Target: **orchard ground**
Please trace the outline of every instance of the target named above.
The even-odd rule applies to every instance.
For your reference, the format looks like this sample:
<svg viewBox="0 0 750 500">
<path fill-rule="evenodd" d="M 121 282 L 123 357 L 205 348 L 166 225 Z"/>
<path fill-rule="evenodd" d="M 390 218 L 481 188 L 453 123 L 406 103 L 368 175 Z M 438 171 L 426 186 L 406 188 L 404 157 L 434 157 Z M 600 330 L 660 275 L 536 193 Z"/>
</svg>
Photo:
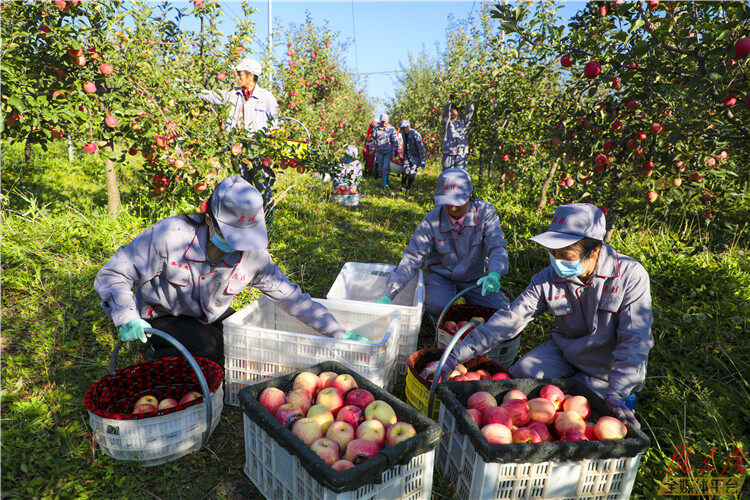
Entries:
<svg viewBox="0 0 750 500">
<path fill-rule="evenodd" d="M 93 440 L 83 402 L 85 391 L 107 372 L 108 358 L 118 334 L 101 309 L 92 284 L 96 272 L 120 246 L 170 211 L 169 202 L 133 204 L 143 197 L 141 184 L 129 168 L 121 168 L 124 209 L 115 219 L 107 216 L 102 164 L 96 155 L 79 155 L 80 160 L 69 165 L 59 144 L 45 154 L 37 148 L 30 165 L 24 165 L 22 148 L 3 142 L 2 227 L 2 416 L 2 476 L 4 497 L 176 498 L 252 498 L 259 495 L 242 470 L 244 463 L 242 418 L 240 410 L 226 405 L 219 425 L 204 450 L 153 469 L 104 457 Z M 750 328 L 750 266 L 747 227 L 719 254 L 700 249 L 702 235 L 679 232 L 663 222 L 645 217 L 636 232 L 614 231 L 612 246 L 642 262 L 650 274 L 654 307 L 654 339 L 646 385 L 638 399 L 638 415 L 653 444 L 639 469 L 634 494 L 653 498 L 679 445 L 689 446 L 700 460 L 716 446 L 713 467 L 721 472 L 725 458 L 738 447 L 748 450 L 750 422 L 747 333 Z M 281 173 L 277 191 L 288 190 L 279 204 L 272 233 L 271 255 L 289 277 L 314 297 L 324 297 L 343 263 L 350 261 L 396 263 L 422 216 L 432 208 L 432 191 L 439 167 L 433 162 L 417 178 L 411 198 L 386 192 L 370 177 L 362 184 L 363 200 L 359 208 L 347 209 L 327 201 L 330 186 L 289 169 Z M 552 208 L 537 216 L 532 194 L 479 181 L 477 192 L 496 206 L 509 244 L 510 272 L 503 282 L 515 295 L 548 263 L 545 253 L 525 239 L 547 227 Z M 527 328 L 522 338 L 522 353 L 543 341 L 552 321 L 544 317 Z M 143 346 L 133 342 L 124 349 L 118 365 L 125 366 L 141 361 Z M 248 289 L 237 296 L 232 306 L 239 309 L 259 295 Z M 446 482 L 436 476 L 434 497 L 451 498 Z M 432 346 L 433 334 L 424 324 L 419 347 Z M 402 379 L 394 392 L 404 400 Z"/>
</svg>

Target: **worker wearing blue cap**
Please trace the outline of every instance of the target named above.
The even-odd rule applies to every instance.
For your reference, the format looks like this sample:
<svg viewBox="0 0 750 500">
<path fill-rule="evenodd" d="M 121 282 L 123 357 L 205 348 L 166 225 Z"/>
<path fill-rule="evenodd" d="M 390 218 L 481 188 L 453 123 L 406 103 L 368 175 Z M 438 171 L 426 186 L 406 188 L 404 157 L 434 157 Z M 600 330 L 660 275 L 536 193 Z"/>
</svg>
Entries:
<svg viewBox="0 0 750 500">
<path fill-rule="evenodd" d="M 444 170 L 450 168 L 467 168 L 467 158 L 469 150 L 468 140 L 469 128 L 474 111 L 474 107 L 472 103 L 468 103 L 462 115 L 455 102 L 455 97 L 451 96 L 449 101 L 445 104 L 442 113 L 441 122 L 444 127 L 444 132 L 442 148 L 442 167 Z"/>
<path fill-rule="evenodd" d="M 104 310 L 112 318 L 122 341 L 147 340 L 144 329 L 150 326 L 170 334 L 186 347 L 191 354 L 219 362 L 223 362 L 223 343 L 222 320 L 234 312 L 230 307 L 233 297 L 247 286 L 253 286 L 278 303 L 282 309 L 325 336 L 358 340 L 354 334 L 348 334 L 327 309 L 302 292 L 299 286 L 292 283 L 273 261 L 266 249 L 268 242 L 261 195 L 255 188 L 236 174 L 219 183 L 208 202 L 205 214 L 168 217 L 155 224 L 118 249 L 112 258 L 97 273 L 94 285 Z M 150 357 L 165 357 L 177 354 L 163 338 L 151 337 Z"/>
<path fill-rule="evenodd" d="M 412 128 L 409 121 L 405 119 L 401 121 L 400 128 L 403 139 L 403 151 L 404 171 L 402 175 L 401 190 L 408 193 L 417 174 L 420 168 L 425 168 L 425 152 L 421 134 Z"/>
<path fill-rule="evenodd" d="M 389 123 L 389 118 L 388 114 L 384 113 L 379 116 L 379 122 L 376 126 L 372 128 L 372 136 L 375 143 L 376 159 L 377 167 L 380 171 L 382 178 L 382 187 L 389 187 L 390 163 L 392 158 L 397 156 L 399 147 L 396 129 Z"/>
<path fill-rule="evenodd" d="M 490 203 L 473 197 L 473 184 L 467 171 L 455 168 L 443 171 L 438 177 L 434 200 L 436 207 L 426 215 L 418 226 L 398 266 L 388 277 L 385 295 L 375 302 L 390 303 L 392 299 L 416 274 L 427 256 L 431 255 L 428 265 L 429 273 L 425 280 L 425 300 L 427 311 L 437 317 L 456 293 L 476 284 L 482 285 L 480 289 L 470 291 L 464 296 L 468 303 L 499 309 L 508 307 L 507 301 L 500 291 L 500 279 L 508 270 L 507 244 L 495 209 Z"/>
<path fill-rule="evenodd" d="M 474 329 L 449 356 L 442 374 L 446 379 L 456 364 L 488 351 L 496 344 L 517 336 L 534 318 L 547 311 L 554 316 L 555 328 L 550 332 L 551 340 L 533 349 L 510 367 L 510 374 L 516 378 L 571 378 L 581 381 L 602 397 L 611 411 L 621 419 L 641 427 L 624 401 L 644 386 L 649 351 L 653 347 L 652 312 L 649 277 L 643 266 L 632 258 L 619 253 L 603 241 L 605 234 L 605 217 L 601 210 L 591 204 L 569 204 L 557 207 L 548 231 L 530 239 L 548 249 L 550 265 L 534 276 L 525 291 L 513 301 L 509 309 L 499 311 L 485 324 Z"/>
</svg>

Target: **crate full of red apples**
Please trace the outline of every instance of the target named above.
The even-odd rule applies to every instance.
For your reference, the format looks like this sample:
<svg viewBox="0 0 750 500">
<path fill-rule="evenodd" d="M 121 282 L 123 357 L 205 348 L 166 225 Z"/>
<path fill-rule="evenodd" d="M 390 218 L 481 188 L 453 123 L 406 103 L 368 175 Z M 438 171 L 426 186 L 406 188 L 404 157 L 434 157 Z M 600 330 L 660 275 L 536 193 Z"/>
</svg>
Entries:
<svg viewBox="0 0 750 500">
<path fill-rule="evenodd" d="M 245 448 L 246 456 L 245 472 L 266 498 L 323 499 L 430 498 L 435 452 L 440 436 L 440 430 L 436 423 L 342 364 L 330 361 L 241 389 L 239 396 L 244 415 Z"/>
<path fill-rule="evenodd" d="M 641 456 L 649 447 L 649 438 L 637 428 L 624 424 L 612 416 L 602 400 L 585 385 L 573 380 L 518 379 L 498 381 L 449 382 L 439 385 L 437 392 L 441 401 L 439 423 L 444 434 L 438 452 L 438 468 L 451 479 L 459 498 L 627 498 L 632 490 Z"/>
</svg>

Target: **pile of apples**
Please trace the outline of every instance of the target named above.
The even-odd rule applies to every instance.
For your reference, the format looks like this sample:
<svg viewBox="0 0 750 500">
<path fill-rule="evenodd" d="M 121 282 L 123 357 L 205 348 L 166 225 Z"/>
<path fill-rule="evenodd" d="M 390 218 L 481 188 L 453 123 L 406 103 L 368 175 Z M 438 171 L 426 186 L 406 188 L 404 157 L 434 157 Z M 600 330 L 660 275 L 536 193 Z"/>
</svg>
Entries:
<svg viewBox="0 0 750 500">
<path fill-rule="evenodd" d="M 438 327 L 442 330 L 450 334 L 451 335 L 455 335 L 457 331 L 470 321 L 475 321 L 481 324 L 485 324 L 485 320 L 481 317 L 473 317 L 468 321 L 459 321 L 461 322 L 447 321 L 444 322 Z M 463 334 L 466 335 L 476 327 L 474 325 Z"/>
<path fill-rule="evenodd" d="M 190 391 L 182 396 L 179 401 L 175 398 L 167 397 L 159 401 L 154 395 L 148 394 L 138 399 L 134 406 L 132 413 L 135 414 L 143 414 L 153 412 L 178 406 L 191 401 L 202 398 L 202 393 L 195 391 Z"/>
<path fill-rule="evenodd" d="M 510 375 L 504 372 L 499 372 L 495 374 L 490 374 L 487 370 L 479 369 L 474 371 L 470 371 L 462 364 L 458 364 L 449 377 L 449 381 L 493 380 L 506 380 L 510 379 Z M 423 371 L 421 372 L 421 376 L 427 380 L 432 381 L 438 367 L 439 361 L 434 361 L 427 364 Z"/>
<path fill-rule="evenodd" d="M 332 194 L 341 194 L 345 195 L 350 194 L 358 194 L 358 190 L 356 186 L 349 186 L 351 187 L 344 186 L 340 186 L 334 190 Z"/>
<path fill-rule="evenodd" d="M 319 375 L 309 372 L 301 372 L 294 380 L 292 390 L 286 393 L 277 388 L 265 388 L 259 399 L 260 404 L 275 416 L 279 421 L 308 446 L 324 461 L 335 470 L 343 471 L 358 465 L 373 456 L 385 446 L 391 447 L 416 435 L 416 431 L 410 423 L 399 422 L 393 409 L 388 403 L 375 399 L 371 392 L 357 387 L 356 381 L 351 375 L 325 371 Z"/>
<path fill-rule="evenodd" d="M 608 416 L 601 416 L 595 424 L 586 420 L 592 414 L 588 402 L 584 396 L 564 394 L 560 388 L 554 385 L 546 385 L 541 389 L 540 397 L 529 400 L 522 391 L 512 390 L 505 394 L 500 406 L 492 395 L 484 391 L 476 392 L 469 397 L 467 411 L 489 443 L 494 444 L 556 442 L 565 441 L 587 441 L 623 439 L 627 434 L 627 429 L 624 423 L 616 418 Z"/>
</svg>

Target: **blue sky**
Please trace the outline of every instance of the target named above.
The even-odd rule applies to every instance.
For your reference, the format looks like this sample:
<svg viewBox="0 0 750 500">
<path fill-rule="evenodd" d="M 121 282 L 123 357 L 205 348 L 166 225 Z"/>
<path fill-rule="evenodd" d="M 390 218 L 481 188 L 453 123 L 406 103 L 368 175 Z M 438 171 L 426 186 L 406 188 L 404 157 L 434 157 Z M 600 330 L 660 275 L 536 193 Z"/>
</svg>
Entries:
<svg viewBox="0 0 750 500">
<path fill-rule="evenodd" d="M 285 25 L 304 22 L 309 10 L 315 25 L 323 25 L 328 20 L 332 29 L 340 33 L 341 38 L 354 41 L 344 56 L 350 69 L 367 75 L 367 95 L 384 101 L 393 97 L 396 84 L 395 73 L 402 63 L 408 63 L 408 53 L 417 54 L 424 50 L 432 56 L 445 47 L 445 35 L 451 15 L 459 19 L 477 16 L 482 0 L 448 1 L 408 1 L 392 2 L 359 0 L 333 1 L 320 1 L 272 0 L 271 7 L 274 22 Z M 253 17 L 259 38 L 265 43 L 268 33 L 268 0 L 252 1 L 250 5 L 259 10 Z M 239 1 L 220 0 L 226 16 L 219 28 L 226 34 L 233 32 L 233 17 L 242 12 Z M 562 14 L 567 18 L 585 5 L 581 2 L 566 2 Z M 283 43 L 278 48 L 280 56 L 287 49 Z"/>
</svg>

